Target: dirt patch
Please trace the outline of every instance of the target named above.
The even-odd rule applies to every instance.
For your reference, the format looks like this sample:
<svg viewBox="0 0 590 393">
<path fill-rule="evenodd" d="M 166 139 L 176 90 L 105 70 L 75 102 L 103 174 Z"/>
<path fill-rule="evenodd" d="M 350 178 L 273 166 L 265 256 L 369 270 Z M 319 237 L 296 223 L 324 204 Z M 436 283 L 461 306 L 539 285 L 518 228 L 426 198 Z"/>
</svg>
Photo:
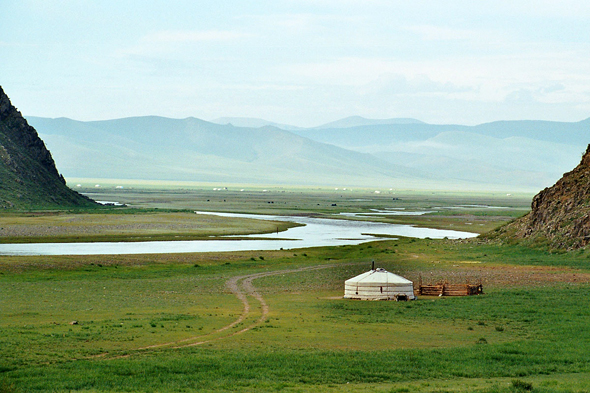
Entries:
<svg viewBox="0 0 590 393">
<path fill-rule="evenodd" d="M 433 283 L 443 281 L 447 281 L 450 283 L 474 283 L 480 280 L 484 286 L 484 290 L 488 287 L 542 286 L 558 283 L 566 283 L 577 284 L 590 283 L 590 274 L 576 269 L 572 269 L 548 266 L 487 266 L 484 264 L 470 264 L 466 266 L 461 266 L 453 270 L 431 270 L 427 272 L 413 272 L 408 274 L 408 278 L 416 282 L 422 277 L 422 282 L 427 283 Z"/>
</svg>

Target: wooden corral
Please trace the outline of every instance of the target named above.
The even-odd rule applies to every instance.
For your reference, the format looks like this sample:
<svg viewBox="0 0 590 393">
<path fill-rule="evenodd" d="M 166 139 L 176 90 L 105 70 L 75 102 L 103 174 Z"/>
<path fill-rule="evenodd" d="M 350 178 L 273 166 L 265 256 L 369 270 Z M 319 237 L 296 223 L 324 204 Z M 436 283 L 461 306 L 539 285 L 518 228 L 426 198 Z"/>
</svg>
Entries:
<svg viewBox="0 0 590 393">
<path fill-rule="evenodd" d="M 481 282 L 474 284 L 464 283 L 466 284 L 452 284 L 445 281 L 434 284 L 422 284 L 422 278 L 420 277 L 419 285 L 416 291 L 417 295 L 430 296 L 466 296 L 483 294 L 483 286 Z"/>
</svg>

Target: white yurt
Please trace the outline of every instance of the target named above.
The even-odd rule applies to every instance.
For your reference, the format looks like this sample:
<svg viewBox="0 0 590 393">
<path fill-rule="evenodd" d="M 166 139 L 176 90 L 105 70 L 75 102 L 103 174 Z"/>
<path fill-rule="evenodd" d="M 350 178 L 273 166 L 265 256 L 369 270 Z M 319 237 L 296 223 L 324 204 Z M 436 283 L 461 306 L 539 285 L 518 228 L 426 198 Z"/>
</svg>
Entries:
<svg viewBox="0 0 590 393">
<path fill-rule="evenodd" d="M 382 268 L 376 268 L 345 281 L 345 285 L 344 298 L 348 299 L 371 300 L 415 300 L 412 282 L 402 277 L 387 271 Z"/>
</svg>

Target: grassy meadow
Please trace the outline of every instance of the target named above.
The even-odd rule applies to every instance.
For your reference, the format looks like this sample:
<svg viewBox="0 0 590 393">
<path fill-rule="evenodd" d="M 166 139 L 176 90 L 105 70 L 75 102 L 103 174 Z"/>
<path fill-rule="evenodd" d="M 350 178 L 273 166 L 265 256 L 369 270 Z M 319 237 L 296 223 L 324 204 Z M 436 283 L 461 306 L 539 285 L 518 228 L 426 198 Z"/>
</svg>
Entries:
<svg viewBox="0 0 590 393">
<path fill-rule="evenodd" d="M 190 392 L 240 391 L 329 392 L 590 392 L 590 268 L 590 252 L 555 253 L 513 245 L 482 242 L 400 238 L 350 246 L 259 252 L 99 256 L 0 257 L 0 392 Z M 371 260 L 388 270 L 417 281 L 483 282 L 485 295 L 469 297 L 421 297 L 413 302 L 362 302 L 342 299 L 344 280 L 369 269 Z M 479 226 L 479 219 L 500 224 L 525 207 L 523 202 L 509 204 L 505 197 L 475 196 L 427 195 L 368 198 L 368 193 L 336 204 L 351 211 L 361 208 L 354 203 L 366 203 L 365 210 L 389 208 L 388 202 L 409 209 L 431 209 L 435 206 L 479 205 L 428 215 L 441 226 Z M 324 191 L 306 196 L 307 214 L 331 214 L 330 192 Z M 148 209 L 189 208 L 187 198 L 178 203 L 173 192 L 166 202 Z M 208 191 L 202 191 L 202 200 L 191 207 L 198 211 L 213 200 Z M 125 209 L 97 215 L 97 220 L 119 219 Z M 144 216 L 166 221 L 165 215 L 190 213 L 152 211 Z M 272 195 L 274 202 L 297 203 L 295 195 Z M 227 212 L 241 205 L 225 195 Z M 262 200 L 249 199 L 245 203 L 263 210 Z M 142 207 L 137 197 L 120 201 Z M 43 217 L 77 216 L 71 212 Z M 17 215 L 9 219 L 39 218 Z"/>
</svg>

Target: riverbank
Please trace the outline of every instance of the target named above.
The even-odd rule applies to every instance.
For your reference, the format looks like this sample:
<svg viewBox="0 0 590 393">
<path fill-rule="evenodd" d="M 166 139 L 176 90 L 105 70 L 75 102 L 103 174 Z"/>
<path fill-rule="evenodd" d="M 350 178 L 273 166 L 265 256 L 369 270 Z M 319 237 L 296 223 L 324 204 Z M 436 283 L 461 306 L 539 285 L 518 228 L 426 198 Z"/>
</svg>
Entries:
<svg viewBox="0 0 590 393">
<path fill-rule="evenodd" d="M 439 192 L 384 191 L 379 193 L 367 190 L 330 190 L 270 188 L 266 190 L 234 190 L 225 188 L 180 190 L 109 189 L 105 187 L 88 194 L 100 200 L 116 201 L 126 207 L 105 207 L 99 212 L 64 212 L 54 211 L 13 213 L 0 215 L 0 243 L 107 242 L 198 240 L 213 239 L 218 237 L 254 234 L 276 234 L 298 224 L 290 222 L 271 223 L 263 221 L 193 215 L 193 211 L 213 212 L 250 213 L 283 216 L 308 217 L 376 222 L 475 233 L 485 233 L 525 213 L 530 203 L 528 197 L 494 193 L 486 194 L 466 194 Z"/>
<path fill-rule="evenodd" d="M 274 222 L 244 218 L 228 218 L 212 215 L 198 215 L 193 212 L 163 212 L 134 210 L 116 210 L 108 214 L 97 213 L 40 212 L 6 216 L 0 216 L 0 243 L 60 243 L 83 242 L 125 242 L 191 240 L 206 239 L 219 236 L 230 236 L 281 232 L 299 224 L 288 222 Z"/>
<path fill-rule="evenodd" d="M 276 226 L 276 233 L 209 237 L 205 240 L 182 240 L 177 238 L 172 241 L 100 242 L 40 243 L 14 243 L 0 244 L 0 255 L 91 255 L 148 254 L 210 252 L 229 252 L 253 250 L 274 250 L 355 245 L 375 240 L 397 236 L 420 238 L 443 239 L 455 239 L 475 237 L 474 233 L 416 227 L 375 222 L 317 218 L 309 217 L 270 216 L 232 213 L 194 212 L 205 221 L 215 221 L 216 219 L 261 221 Z M 290 223 L 291 227 L 282 233 L 278 229 L 280 223 Z"/>
</svg>

